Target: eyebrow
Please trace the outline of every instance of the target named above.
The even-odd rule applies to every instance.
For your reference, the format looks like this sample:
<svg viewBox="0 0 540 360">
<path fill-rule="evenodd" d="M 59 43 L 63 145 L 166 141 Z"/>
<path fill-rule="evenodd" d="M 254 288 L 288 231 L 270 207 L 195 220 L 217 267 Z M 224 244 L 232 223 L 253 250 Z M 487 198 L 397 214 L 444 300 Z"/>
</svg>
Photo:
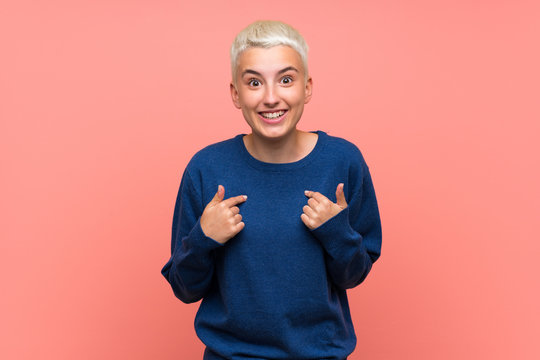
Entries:
<svg viewBox="0 0 540 360">
<path fill-rule="evenodd" d="M 292 66 L 289 66 L 279 70 L 277 74 L 279 75 L 288 71 L 294 71 L 298 73 L 299 73 L 298 69 Z M 252 74 L 263 77 L 262 76 L 262 74 L 254 70 L 250 69 L 247 69 L 242 72 L 242 77 L 247 74 Z"/>
</svg>

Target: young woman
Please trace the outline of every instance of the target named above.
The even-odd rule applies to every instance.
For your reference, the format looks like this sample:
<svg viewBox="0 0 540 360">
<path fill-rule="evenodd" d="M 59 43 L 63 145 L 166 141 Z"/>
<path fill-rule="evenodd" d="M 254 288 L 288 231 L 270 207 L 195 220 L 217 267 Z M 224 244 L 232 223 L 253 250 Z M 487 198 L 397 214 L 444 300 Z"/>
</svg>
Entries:
<svg viewBox="0 0 540 360">
<path fill-rule="evenodd" d="M 204 359 L 344 359 L 355 349 L 356 339 L 350 314 L 346 291 L 362 282 L 380 255 L 381 245 L 381 226 L 375 193 L 368 168 L 358 148 L 352 143 L 319 130 L 307 132 L 296 129 L 305 105 L 312 97 L 312 82 L 307 65 L 307 46 L 301 35 L 289 25 L 275 21 L 259 21 L 248 26 L 237 35 L 231 49 L 232 80 L 230 89 L 233 102 L 253 131 L 206 147 L 195 154 L 185 169 L 178 194 L 173 218 L 171 256 L 162 271 L 177 297 L 187 303 L 202 300 L 195 322 L 196 333 L 206 346 Z"/>
</svg>

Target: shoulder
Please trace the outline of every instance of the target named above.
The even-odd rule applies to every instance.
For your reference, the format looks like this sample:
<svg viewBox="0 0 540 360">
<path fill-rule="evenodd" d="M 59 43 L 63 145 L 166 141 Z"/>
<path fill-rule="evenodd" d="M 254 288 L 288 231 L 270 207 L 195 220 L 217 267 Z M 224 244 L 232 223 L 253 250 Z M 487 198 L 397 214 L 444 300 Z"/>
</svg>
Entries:
<svg viewBox="0 0 540 360">
<path fill-rule="evenodd" d="M 203 182 L 212 182 L 218 178 L 222 179 L 224 174 L 227 174 L 227 169 L 234 163 L 238 161 L 238 157 L 241 140 L 241 133 L 231 138 L 208 145 L 197 151 L 191 158 L 185 168 L 183 175 L 185 177 L 196 186 L 200 186 Z"/>
<path fill-rule="evenodd" d="M 223 162 L 228 160 L 233 154 L 238 153 L 234 150 L 238 147 L 238 138 L 242 135 L 237 135 L 237 136 L 208 145 L 196 152 L 192 157 L 187 166 L 187 171 L 192 171 L 210 166 L 214 164 Z"/>
<path fill-rule="evenodd" d="M 340 137 L 327 134 L 323 131 L 322 135 L 325 136 L 326 144 L 324 150 L 326 156 L 330 156 L 333 160 L 343 164 L 344 162 L 350 166 L 357 166 L 360 168 L 367 166 L 365 162 L 364 157 L 361 151 L 357 145 L 350 141 Z"/>
</svg>

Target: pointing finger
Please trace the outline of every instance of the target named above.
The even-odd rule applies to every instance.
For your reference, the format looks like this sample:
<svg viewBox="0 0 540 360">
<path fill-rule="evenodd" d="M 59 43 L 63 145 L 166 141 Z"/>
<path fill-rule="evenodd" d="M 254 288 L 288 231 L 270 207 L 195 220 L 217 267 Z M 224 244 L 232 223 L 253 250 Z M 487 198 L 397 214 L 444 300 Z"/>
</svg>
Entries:
<svg viewBox="0 0 540 360">
<path fill-rule="evenodd" d="M 329 199 L 325 197 L 325 196 L 318 192 L 306 190 L 305 193 L 305 195 L 311 198 L 313 198 L 319 202 L 322 202 Z"/>
<path fill-rule="evenodd" d="M 246 195 L 240 195 L 238 196 L 232 197 L 227 199 L 223 201 L 224 203 L 227 207 L 231 207 L 238 204 L 242 203 L 242 202 L 246 201 L 247 197 Z"/>
</svg>

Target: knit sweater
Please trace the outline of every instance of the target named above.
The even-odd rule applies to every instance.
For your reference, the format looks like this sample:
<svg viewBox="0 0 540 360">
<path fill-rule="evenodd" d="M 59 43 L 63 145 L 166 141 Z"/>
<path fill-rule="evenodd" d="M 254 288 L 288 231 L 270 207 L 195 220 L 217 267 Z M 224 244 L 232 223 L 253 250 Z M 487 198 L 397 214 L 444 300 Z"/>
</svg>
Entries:
<svg viewBox="0 0 540 360">
<path fill-rule="evenodd" d="M 194 155 L 184 171 L 175 205 L 172 229 L 171 257 L 161 271 L 177 297 L 187 304 L 202 299 L 195 321 L 196 334 L 212 353 L 225 359 L 345 359 L 354 349 L 357 343 L 345 290 L 362 283 L 379 256 L 381 248 L 381 223 L 375 194 L 369 170 L 359 149 L 346 140 L 319 131 L 316 146 L 305 158 L 291 163 L 266 163 L 253 158 L 244 145 L 243 134 L 206 147 Z M 225 198 L 246 194 L 247 201 L 239 205 L 245 228 L 223 245 L 206 236 L 200 225 L 200 218 L 206 205 L 214 196 L 220 183 L 225 187 Z M 307 228 L 300 218 L 308 199 L 303 190 L 318 191 L 336 203 L 335 191 L 338 183 L 344 183 L 344 192 L 348 206 L 314 230 Z"/>
</svg>

